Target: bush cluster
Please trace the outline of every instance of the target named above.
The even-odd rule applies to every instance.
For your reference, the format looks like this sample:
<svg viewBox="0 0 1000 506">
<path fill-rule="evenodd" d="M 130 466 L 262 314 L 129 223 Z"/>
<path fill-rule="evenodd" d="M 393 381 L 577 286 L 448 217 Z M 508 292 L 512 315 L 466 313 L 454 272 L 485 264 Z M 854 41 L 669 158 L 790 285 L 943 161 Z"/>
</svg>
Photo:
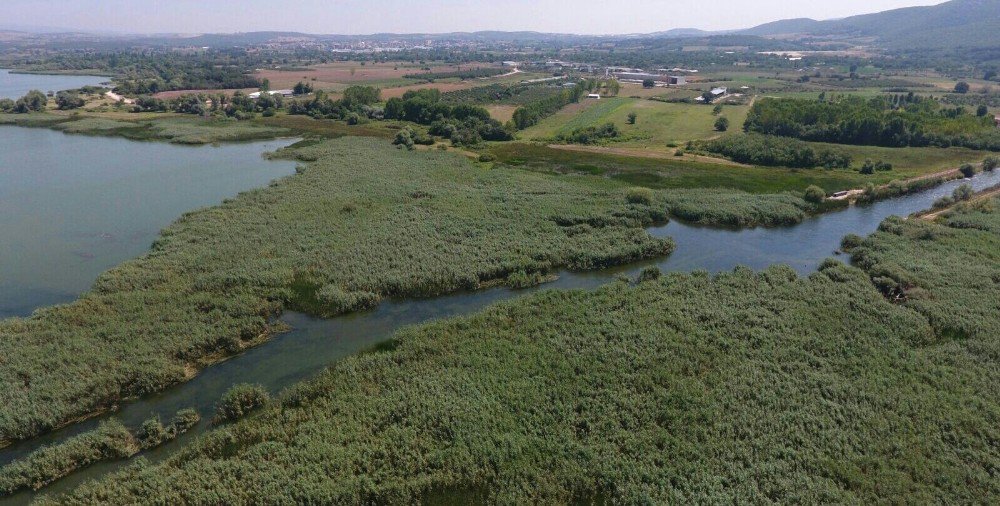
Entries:
<svg viewBox="0 0 1000 506">
<path fill-rule="evenodd" d="M 704 146 L 707 151 L 720 154 L 737 162 L 765 166 L 778 166 L 796 168 L 810 168 L 822 166 L 828 168 L 848 168 L 852 162 L 849 154 L 831 149 L 816 149 L 805 142 L 769 135 L 749 134 L 727 136 L 708 142 Z"/>
</svg>

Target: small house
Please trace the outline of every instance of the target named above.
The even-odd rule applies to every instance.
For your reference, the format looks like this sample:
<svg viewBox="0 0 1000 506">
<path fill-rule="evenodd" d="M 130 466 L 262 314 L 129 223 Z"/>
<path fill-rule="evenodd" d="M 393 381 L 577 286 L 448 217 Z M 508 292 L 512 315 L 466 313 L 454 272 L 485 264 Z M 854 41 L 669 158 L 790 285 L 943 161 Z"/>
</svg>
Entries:
<svg viewBox="0 0 1000 506">
<path fill-rule="evenodd" d="M 591 93 L 587 95 L 588 100 L 589 99 L 594 99 L 598 100 L 602 98 L 601 97 L 600 94 L 595 93 Z"/>
</svg>

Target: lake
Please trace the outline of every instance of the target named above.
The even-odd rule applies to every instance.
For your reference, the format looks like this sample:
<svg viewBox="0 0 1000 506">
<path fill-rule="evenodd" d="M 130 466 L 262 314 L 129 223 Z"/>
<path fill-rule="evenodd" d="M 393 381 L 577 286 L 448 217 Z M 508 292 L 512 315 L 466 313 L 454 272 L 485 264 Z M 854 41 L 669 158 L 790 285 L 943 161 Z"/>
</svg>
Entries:
<svg viewBox="0 0 1000 506">
<path fill-rule="evenodd" d="M 110 80 L 108 77 L 94 76 L 50 75 L 26 74 L 13 74 L 8 70 L 0 69 L 0 99 L 5 98 L 16 99 L 23 96 L 32 90 L 38 90 L 46 93 L 50 91 L 59 91 L 80 88 L 84 86 L 97 86 Z"/>
<path fill-rule="evenodd" d="M 195 147 L 66 134 L 50 130 L 0 126 L 0 238 L 0 317 L 23 316 L 37 308 L 70 301 L 89 287 L 101 272 L 146 252 L 161 230 L 185 212 L 218 203 L 243 191 L 264 186 L 274 179 L 294 173 L 294 162 L 265 160 L 261 155 L 293 143 L 287 140 Z"/>
</svg>

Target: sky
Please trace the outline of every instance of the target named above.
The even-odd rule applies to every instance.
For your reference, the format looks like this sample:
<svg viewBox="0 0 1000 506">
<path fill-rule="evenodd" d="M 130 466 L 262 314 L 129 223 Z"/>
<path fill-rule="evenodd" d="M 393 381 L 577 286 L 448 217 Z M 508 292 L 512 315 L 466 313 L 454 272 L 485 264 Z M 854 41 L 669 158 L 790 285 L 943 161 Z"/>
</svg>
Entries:
<svg viewBox="0 0 1000 506">
<path fill-rule="evenodd" d="M 680 28 L 715 30 L 746 28 L 770 21 L 800 17 L 828 19 L 917 5 L 933 5 L 944 0 L 838 0 L 832 1 L 770 0 L 482 0 L 85 0 L 4 0 L 0 28 L 53 27 L 103 32 L 142 33 L 224 33 L 258 31 L 293 31 L 320 34 L 427 33 L 488 30 L 514 31 L 519 30 L 585 34 L 645 33 Z"/>
</svg>

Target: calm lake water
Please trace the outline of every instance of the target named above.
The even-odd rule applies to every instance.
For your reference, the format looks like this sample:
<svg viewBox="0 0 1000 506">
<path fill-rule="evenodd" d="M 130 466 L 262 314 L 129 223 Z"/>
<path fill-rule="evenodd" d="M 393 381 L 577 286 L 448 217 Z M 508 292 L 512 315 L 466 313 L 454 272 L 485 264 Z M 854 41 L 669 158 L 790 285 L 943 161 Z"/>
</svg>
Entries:
<svg viewBox="0 0 1000 506">
<path fill-rule="evenodd" d="M 50 130 L 0 126 L 0 238 L 0 317 L 25 315 L 39 307 L 69 301 L 88 288 L 100 273 L 124 261 L 145 253 L 161 229 L 189 210 L 216 204 L 243 191 L 268 185 L 271 180 L 294 173 L 294 162 L 264 160 L 260 154 L 288 145 L 292 140 L 196 147 L 127 141 L 123 139 L 69 135 Z"/>
<path fill-rule="evenodd" d="M 84 86 L 97 86 L 109 81 L 109 77 L 93 76 L 41 75 L 29 74 L 13 74 L 8 70 L 0 69 L 0 99 L 5 98 L 15 99 L 23 96 L 32 90 L 38 90 L 46 93 L 50 91 L 59 91 L 80 88 Z"/>
</svg>

